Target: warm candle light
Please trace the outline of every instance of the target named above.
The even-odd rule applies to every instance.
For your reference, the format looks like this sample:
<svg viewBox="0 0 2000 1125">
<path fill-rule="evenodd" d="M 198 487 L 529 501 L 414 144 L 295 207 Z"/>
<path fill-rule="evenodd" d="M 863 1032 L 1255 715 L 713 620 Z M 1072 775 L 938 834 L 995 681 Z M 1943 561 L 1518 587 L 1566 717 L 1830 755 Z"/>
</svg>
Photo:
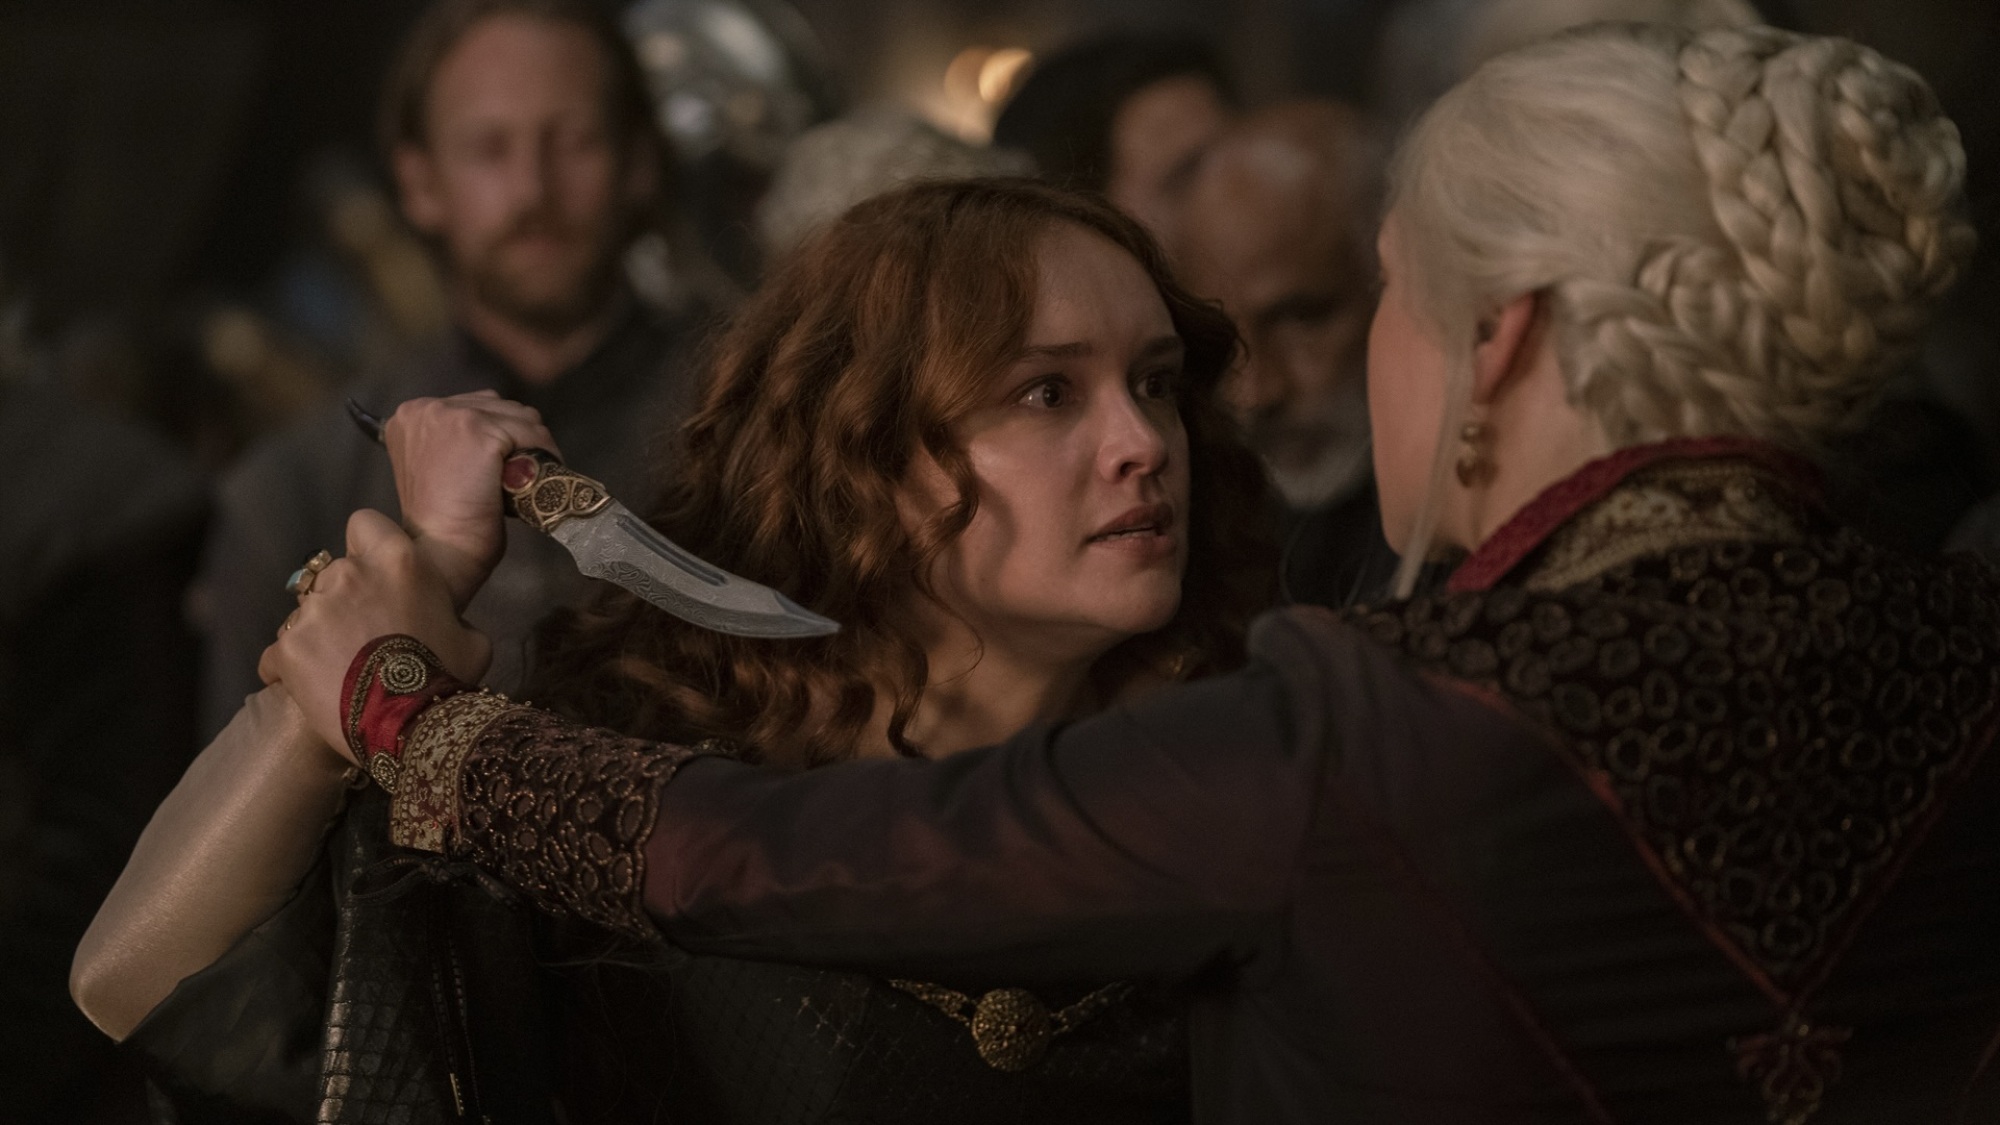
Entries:
<svg viewBox="0 0 2000 1125">
<path fill-rule="evenodd" d="M 980 98 L 992 106 L 1004 101 L 1033 59 L 1032 53 L 1024 49 L 1010 47 L 992 51 L 982 62 L 978 72 L 977 87 Z"/>
<path fill-rule="evenodd" d="M 1030 51 L 1016 47 L 995 48 L 976 44 L 958 51 L 946 67 L 934 101 L 923 99 L 931 105 L 930 114 L 940 125 L 969 140 L 983 142 L 989 137 L 995 111 L 1012 91 L 1015 84 L 1034 59 Z"/>
</svg>

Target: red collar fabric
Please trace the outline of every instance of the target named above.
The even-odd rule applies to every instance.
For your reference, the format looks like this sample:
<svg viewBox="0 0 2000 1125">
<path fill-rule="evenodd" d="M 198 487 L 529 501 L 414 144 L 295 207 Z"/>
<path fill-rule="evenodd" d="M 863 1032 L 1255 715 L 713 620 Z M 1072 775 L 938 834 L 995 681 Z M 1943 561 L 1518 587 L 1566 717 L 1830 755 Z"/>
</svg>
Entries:
<svg viewBox="0 0 2000 1125">
<path fill-rule="evenodd" d="M 1752 462 L 1786 479 L 1808 495 L 1818 496 L 1822 486 L 1821 472 L 1807 460 L 1764 441 L 1738 437 L 1678 438 L 1622 449 L 1585 465 L 1572 475 L 1548 487 L 1487 538 L 1450 576 L 1446 589 L 1452 593 L 1483 591 L 1493 587 L 1559 528 L 1583 510 L 1605 497 L 1636 471 L 1667 460 L 1725 458 Z"/>
</svg>

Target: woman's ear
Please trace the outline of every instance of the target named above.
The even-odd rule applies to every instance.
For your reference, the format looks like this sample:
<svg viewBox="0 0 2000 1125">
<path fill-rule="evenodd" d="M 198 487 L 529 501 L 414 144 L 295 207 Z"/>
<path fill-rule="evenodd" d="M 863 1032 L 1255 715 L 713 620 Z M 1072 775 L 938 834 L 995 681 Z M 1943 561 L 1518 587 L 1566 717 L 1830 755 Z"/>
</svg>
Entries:
<svg viewBox="0 0 2000 1125">
<path fill-rule="evenodd" d="M 1478 404 L 1490 403 L 1517 374 L 1532 362 L 1537 327 L 1541 319 L 1543 300 L 1540 290 L 1518 294 L 1478 322 L 1474 353 L 1472 401 Z"/>
</svg>

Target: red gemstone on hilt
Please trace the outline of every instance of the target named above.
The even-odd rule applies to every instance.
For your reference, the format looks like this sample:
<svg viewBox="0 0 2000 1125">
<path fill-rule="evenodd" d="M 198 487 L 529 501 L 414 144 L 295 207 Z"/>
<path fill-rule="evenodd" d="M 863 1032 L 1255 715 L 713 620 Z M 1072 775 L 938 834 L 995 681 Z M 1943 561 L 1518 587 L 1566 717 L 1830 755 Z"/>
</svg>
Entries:
<svg viewBox="0 0 2000 1125">
<path fill-rule="evenodd" d="M 539 472 L 539 465 L 535 457 L 524 455 L 508 458 L 503 465 L 502 486 L 510 491 L 520 491 L 534 482 Z"/>
</svg>

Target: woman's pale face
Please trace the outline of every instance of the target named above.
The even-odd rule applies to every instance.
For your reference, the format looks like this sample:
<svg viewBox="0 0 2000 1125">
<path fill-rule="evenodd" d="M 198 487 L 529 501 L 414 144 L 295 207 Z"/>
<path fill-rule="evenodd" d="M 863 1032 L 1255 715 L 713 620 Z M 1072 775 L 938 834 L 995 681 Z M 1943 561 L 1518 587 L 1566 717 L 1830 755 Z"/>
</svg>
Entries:
<svg viewBox="0 0 2000 1125">
<path fill-rule="evenodd" d="M 1091 658 L 1130 636 L 1162 628 L 1177 610 L 1187 555 L 1190 487 L 1188 440 L 1177 405 L 1184 350 L 1162 298 L 1140 263 L 1102 235 L 1062 222 L 1038 239 L 1037 296 L 1024 350 L 990 382 L 987 396 L 959 432 L 979 482 L 975 518 L 940 561 L 938 592 L 990 645 L 999 642 L 1058 661 Z"/>
<path fill-rule="evenodd" d="M 1414 298 L 1397 242 L 1398 218 L 1392 210 L 1383 223 L 1377 246 L 1384 281 L 1368 339 L 1367 371 L 1373 456 L 1384 534 L 1391 547 L 1401 552 L 1409 541 L 1417 515 L 1425 501 L 1446 395 L 1446 354 L 1412 308 Z"/>
</svg>

